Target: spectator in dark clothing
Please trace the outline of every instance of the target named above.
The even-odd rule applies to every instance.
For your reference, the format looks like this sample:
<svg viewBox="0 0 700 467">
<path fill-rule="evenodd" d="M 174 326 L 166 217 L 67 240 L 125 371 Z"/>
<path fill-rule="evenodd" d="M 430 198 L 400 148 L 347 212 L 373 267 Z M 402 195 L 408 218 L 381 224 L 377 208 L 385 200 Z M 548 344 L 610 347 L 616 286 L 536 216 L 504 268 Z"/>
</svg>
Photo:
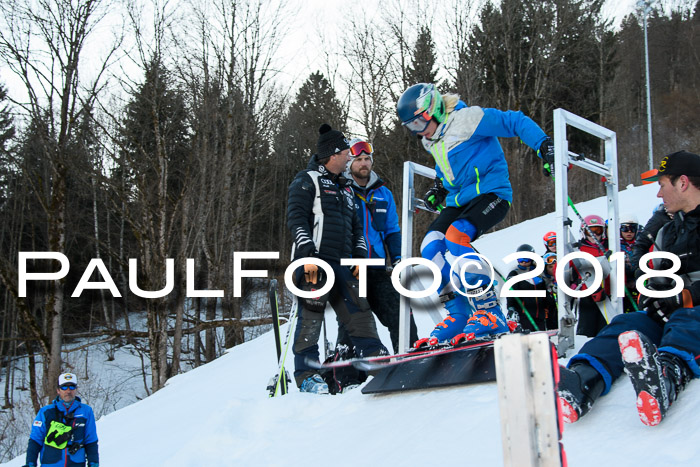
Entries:
<svg viewBox="0 0 700 467">
<path fill-rule="evenodd" d="M 312 158 L 307 169 L 298 173 L 288 188 L 287 223 L 294 239 L 293 259 L 314 257 L 322 259 L 332 267 L 335 274 L 335 282 L 327 298 L 336 314 L 348 330 L 355 355 L 361 357 L 388 353 L 378 337 L 375 322 L 366 299 L 359 296 L 359 267 L 349 268 L 340 264 L 340 260 L 346 258 L 367 258 L 367 250 L 361 223 L 355 209 L 353 193 L 346 178 L 341 175 L 349 159 L 350 149 L 347 141 L 342 133 L 325 124 L 320 127 L 317 152 Z M 319 359 L 318 342 L 323 321 L 324 302 L 319 300 L 309 301 L 298 298 L 298 320 L 295 332 L 293 350 L 295 357 L 295 379 L 302 392 L 329 393 L 327 382 L 306 361 Z M 317 265 L 309 263 L 295 272 L 296 284 L 317 284 L 320 276 Z"/>
<path fill-rule="evenodd" d="M 571 358 L 567 368 L 562 368 L 558 392 L 565 421 L 574 422 L 589 411 L 598 397 L 607 393 L 624 369 L 630 378 L 637 396 L 636 405 L 641 421 L 650 427 L 659 424 L 666 415 L 670 406 L 689 382 L 700 375 L 700 350 L 700 156 L 682 150 L 664 157 L 656 174 L 647 174 L 647 180 L 658 181 L 659 189 L 657 196 L 663 198 L 665 208 L 675 216 L 659 230 L 654 240 L 660 250 L 677 256 L 681 264 L 676 274 L 682 283 L 680 291 L 669 289 L 674 285 L 669 274 L 648 279 L 647 287 L 650 291 L 665 292 L 661 298 L 648 296 L 641 289 L 640 312 L 619 314 L 595 337 L 586 343 L 577 354 Z M 663 261 L 655 260 L 655 269 L 668 270 Z"/>
<path fill-rule="evenodd" d="M 628 312 L 637 311 L 636 304 L 637 295 L 635 283 L 635 274 L 636 267 L 634 267 L 631 261 L 631 256 L 637 237 L 639 230 L 639 226 L 636 215 L 631 214 L 622 214 L 620 217 L 620 251 L 625 254 L 625 259 L 624 280 L 626 289 L 623 301 L 623 308 L 624 312 Z"/>
<path fill-rule="evenodd" d="M 663 203 L 655 208 L 651 217 L 638 234 L 630 256 L 630 264 L 636 271 L 639 267 L 639 263 L 642 256 L 650 251 L 653 245 L 655 236 L 662 227 L 673 219 L 673 213 L 668 212 Z"/>
<path fill-rule="evenodd" d="M 539 276 L 537 276 L 523 280 L 521 279 L 516 281 L 511 288 L 516 291 L 541 291 L 545 292 L 545 297 L 507 297 L 508 319 L 518 322 L 523 330 L 534 331 L 547 329 L 547 319 L 553 304 L 546 294 L 546 284 L 543 278 Z M 507 281 L 521 274 L 532 271 L 535 267 L 534 263 L 531 259 L 523 257 L 518 259 L 518 264 L 507 276 Z M 534 253 L 534 248 L 527 244 L 519 246 L 516 252 L 521 252 L 526 251 Z"/>
</svg>

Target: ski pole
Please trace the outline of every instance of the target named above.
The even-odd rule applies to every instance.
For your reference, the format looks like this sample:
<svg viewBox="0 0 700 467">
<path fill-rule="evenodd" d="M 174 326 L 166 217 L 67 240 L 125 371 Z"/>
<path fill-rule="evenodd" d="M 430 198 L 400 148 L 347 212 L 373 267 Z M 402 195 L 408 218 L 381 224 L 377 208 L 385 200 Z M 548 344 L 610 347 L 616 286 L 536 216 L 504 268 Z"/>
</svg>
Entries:
<svg viewBox="0 0 700 467">
<path fill-rule="evenodd" d="M 282 357 L 279 369 L 278 378 L 273 395 L 274 397 L 277 393 L 281 386 L 281 395 L 285 395 L 288 391 L 286 377 L 286 371 L 284 367 L 289 346 L 289 345 L 298 314 L 298 299 L 295 299 L 288 323 L 290 327 L 287 332 L 285 342 L 285 348 Z M 282 384 L 279 381 L 284 380 Z"/>
</svg>

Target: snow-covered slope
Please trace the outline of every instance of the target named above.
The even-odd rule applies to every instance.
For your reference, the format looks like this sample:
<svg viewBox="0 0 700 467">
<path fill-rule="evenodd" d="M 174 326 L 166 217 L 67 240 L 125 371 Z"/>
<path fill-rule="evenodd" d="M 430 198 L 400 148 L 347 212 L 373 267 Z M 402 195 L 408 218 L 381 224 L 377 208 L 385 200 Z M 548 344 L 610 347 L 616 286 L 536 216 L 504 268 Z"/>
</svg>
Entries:
<svg viewBox="0 0 700 467">
<path fill-rule="evenodd" d="M 369 396 L 355 390 L 339 396 L 321 396 L 299 393 L 294 389 L 290 395 L 269 399 L 265 389 L 268 379 L 276 372 L 276 357 L 272 333 L 234 348 L 212 363 L 173 378 L 164 389 L 145 399 L 101 418 L 98 422 L 101 466 L 295 466 L 318 465 L 348 466 L 369 465 L 470 465 L 497 466 L 502 464 L 497 388 L 494 383 L 397 394 Z M 700 416 L 700 382 L 694 380 L 671 409 L 669 416 L 660 426 L 652 428 L 642 425 L 636 413 L 633 388 L 624 375 L 607 395 L 599 400 L 591 413 L 575 424 L 566 426 L 564 443 L 571 466 L 695 466 L 700 458 Z M 541 236 L 553 227 L 554 215 L 550 214 L 484 237 L 476 245 L 486 256 L 500 259 L 522 243 L 531 243 L 539 252 L 543 249 Z M 619 196 L 624 209 L 637 213 L 640 222 L 644 223 L 657 203 L 654 197 L 657 188 L 653 185 L 622 191 Z M 596 200 L 578 205 L 581 214 L 604 213 L 605 201 Z M 418 314 L 419 334 L 426 335 L 433 326 L 427 316 Z M 24 458 L 18 458 L 4 465 L 21 466 Z M 381 338 L 388 344 L 388 334 L 381 328 Z"/>
</svg>

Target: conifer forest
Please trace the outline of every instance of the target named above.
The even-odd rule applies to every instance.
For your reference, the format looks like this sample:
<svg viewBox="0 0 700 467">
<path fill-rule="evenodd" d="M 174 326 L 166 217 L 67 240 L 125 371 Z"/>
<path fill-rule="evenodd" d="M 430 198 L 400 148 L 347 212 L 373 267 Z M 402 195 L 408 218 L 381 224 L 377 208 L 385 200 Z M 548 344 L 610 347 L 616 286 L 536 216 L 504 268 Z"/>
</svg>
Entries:
<svg viewBox="0 0 700 467">
<path fill-rule="evenodd" d="M 523 111 L 551 135 L 553 109 L 562 108 L 617 132 L 619 187 L 641 184 L 639 174 L 649 168 L 643 11 L 638 6 L 616 22 L 603 16 L 602 0 L 467 0 L 362 2 L 333 26 L 294 15 L 297 3 L 272 0 L 0 0 L 0 360 L 5 377 L 0 404 L 11 412 L 19 385 L 30 392 L 35 411 L 47 402 L 67 351 L 84 351 L 87 344 L 132 345 L 143 353 L 145 386 L 157 392 L 171 376 L 215 359 L 225 350 L 254 336 L 254 330 L 271 322 L 268 307 L 251 303 L 265 282 L 243 278 L 241 298 L 233 296 L 234 252 L 279 252 L 279 260 L 243 260 L 244 269 L 266 269 L 281 281 L 293 244 L 285 223 L 287 188 L 296 173 L 305 168 L 316 147 L 319 126 L 325 121 L 351 137 L 365 137 L 375 146 L 374 169 L 386 182 L 400 207 L 403 161 L 414 161 L 433 167 L 431 157 L 397 120 L 396 101 L 406 87 L 419 82 L 436 83 L 440 91 L 457 93 L 469 105 Z M 700 1 L 652 2 L 647 22 L 654 164 L 678 149 L 700 152 Z M 515 199 L 502 228 L 554 210 L 554 183 L 544 176 L 535 152 L 515 138 L 503 140 Z M 288 78 L 307 45 L 291 42 L 290 33 L 299 28 L 317 29 L 323 45 L 313 69 Z M 606 194 L 600 177 L 574 171 L 570 194 L 575 203 Z M 54 252 L 68 258 L 69 270 L 65 277 L 22 283 L 21 274 L 59 271 L 60 261 L 46 257 L 19 262 L 20 252 Z M 568 149 L 601 161 L 599 142 L 573 133 Z M 118 291 L 85 288 L 75 297 L 81 283 L 106 281 L 105 270 Z M 152 299 L 134 294 L 133 281 L 144 291 L 172 288 L 170 293 Z M 223 291 L 216 297 L 187 297 L 188 288 Z M 132 326 L 140 316 L 146 327 Z M 418 233 L 430 219 L 416 225 Z"/>
</svg>

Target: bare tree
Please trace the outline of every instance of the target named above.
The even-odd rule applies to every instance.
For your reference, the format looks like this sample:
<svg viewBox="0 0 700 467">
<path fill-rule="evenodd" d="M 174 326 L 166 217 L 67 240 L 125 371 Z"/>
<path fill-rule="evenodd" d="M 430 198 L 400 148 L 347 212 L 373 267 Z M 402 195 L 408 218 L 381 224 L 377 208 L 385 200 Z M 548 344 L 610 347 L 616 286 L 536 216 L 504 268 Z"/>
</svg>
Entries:
<svg viewBox="0 0 700 467">
<path fill-rule="evenodd" d="M 87 41 L 107 13 L 111 2 L 107 0 L 89 0 L 70 2 L 59 0 L 39 0 L 33 1 L 1 0 L 0 9 L 3 23 L 0 29 L 0 56 L 14 74 L 22 80 L 27 99 L 15 103 L 29 118 L 39 120 L 45 117 L 48 125 L 47 139 L 41 142 L 42 157 L 50 167 L 50 184 L 39 184 L 38 174 L 28 173 L 27 179 L 47 217 L 48 247 L 52 252 L 66 252 L 66 179 L 72 163 L 69 145 L 81 113 L 90 108 L 104 85 L 103 75 L 118 44 L 118 40 L 96 67 L 97 72 L 91 84 L 82 81 L 80 75 L 81 58 Z M 56 380 L 61 370 L 61 348 L 63 340 L 64 280 L 57 280 L 49 290 L 45 310 L 49 318 L 50 351 L 47 356 L 44 378 L 44 394 L 48 397 L 54 389 L 51 382 Z"/>
</svg>

